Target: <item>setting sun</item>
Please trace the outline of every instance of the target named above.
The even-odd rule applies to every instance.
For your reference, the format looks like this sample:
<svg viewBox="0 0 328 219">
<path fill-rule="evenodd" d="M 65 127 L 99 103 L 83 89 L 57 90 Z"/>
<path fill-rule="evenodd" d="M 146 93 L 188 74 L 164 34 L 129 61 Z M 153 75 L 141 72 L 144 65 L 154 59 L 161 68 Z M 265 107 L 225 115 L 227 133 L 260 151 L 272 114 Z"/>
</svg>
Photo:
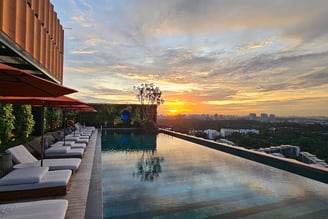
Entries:
<svg viewBox="0 0 328 219">
<path fill-rule="evenodd" d="M 168 112 L 170 114 L 176 114 L 178 111 L 175 109 L 169 109 Z"/>
</svg>

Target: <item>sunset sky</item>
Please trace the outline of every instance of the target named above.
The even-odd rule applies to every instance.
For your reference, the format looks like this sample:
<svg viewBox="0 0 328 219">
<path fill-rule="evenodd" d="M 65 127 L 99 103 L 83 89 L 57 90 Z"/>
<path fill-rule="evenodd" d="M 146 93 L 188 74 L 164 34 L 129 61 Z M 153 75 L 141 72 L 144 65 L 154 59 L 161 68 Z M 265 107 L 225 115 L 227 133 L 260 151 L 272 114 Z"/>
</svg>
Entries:
<svg viewBox="0 0 328 219">
<path fill-rule="evenodd" d="M 64 81 L 64 85 L 80 91 L 72 97 L 90 103 L 138 103 L 132 87 L 144 83 L 153 83 L 161 89 L 164 95 L 165 103 L 159 107 L 159 114 L 187 114 L 192 113 L 246 115 L 252 112 L 259 114 L 263 112 L 280 116 L 328 116 L 328 0 L 320 0 L 163 0 L 51 0 L 65 31 Z"/>
</svg>

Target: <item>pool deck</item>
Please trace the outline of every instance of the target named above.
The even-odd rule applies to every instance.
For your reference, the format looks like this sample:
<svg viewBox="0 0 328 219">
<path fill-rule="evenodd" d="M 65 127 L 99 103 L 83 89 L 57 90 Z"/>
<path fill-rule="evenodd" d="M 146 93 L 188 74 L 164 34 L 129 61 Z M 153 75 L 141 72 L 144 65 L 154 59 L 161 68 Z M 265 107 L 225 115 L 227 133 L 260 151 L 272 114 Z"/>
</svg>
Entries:
<svg viewBox="0 0 328 219">
<path fill-rule="evenodd" d="M 10 203 L 30 201 L 44 200 L 55 199 L 64 199 L 68 200 L 68 207 L 65 219 L 81 219 L 85 218 L 90 219 L 98 219 L 103 218 L 103 211 L 102 188 L 102 172 L 101 149 L 101 130 L 95 130 L 89 140 L 88 145 L 83 157 L 78 171 L 74 173 L 71 177 L 71 184 L 69 189 L 66 195 L 62 196 L 42 197 L 38 198 L 24 199 L 12 201 L 4 202 L 5 203 Z"/>
<path fill-rule="evenodd" d="M 69 203 L 68 208 L 65 219 L 98 218 L 102 218 L 102 204 L 101 169 L 101 134 L 97 129 L 91 137 L 86 150 L 80 166 L 78 171 L 73 174 L 71 181 L 71 186 L 69 190 L 65 196 L 60 196 L 55 198 L 67 199 Z"/>
</svg>

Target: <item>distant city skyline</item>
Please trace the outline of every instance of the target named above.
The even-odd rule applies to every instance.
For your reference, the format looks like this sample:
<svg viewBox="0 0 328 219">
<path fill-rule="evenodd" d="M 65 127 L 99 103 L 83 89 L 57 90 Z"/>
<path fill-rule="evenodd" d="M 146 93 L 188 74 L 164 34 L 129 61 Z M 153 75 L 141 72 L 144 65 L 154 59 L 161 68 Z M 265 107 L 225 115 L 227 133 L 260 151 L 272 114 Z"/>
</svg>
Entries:
<svg viewBox="0 0 328 219">
<path fill-rule="evenodd" d="M 259 115 L 264 112 L 281 116 L 328 116 L 328 0 L 291 0 L 283 1 L 235 0 L 206 0 L 202 1 L 190 0 L 157 1 L 143 0 L 124 0 L 120 1 L 108 0 L 93 1 L 89 0 L 51 0 L 65 31 L 64 76 L 64 85 L 80 90 L 73 97 L 88 103 L 138 103 L 132 88 L 142 83 L 153 83 L 161 89 L 164 95 L 165 103 L 158 108 L 159 114 L 201 114 L 248 115 L 253 112 Z"/>
</svg>

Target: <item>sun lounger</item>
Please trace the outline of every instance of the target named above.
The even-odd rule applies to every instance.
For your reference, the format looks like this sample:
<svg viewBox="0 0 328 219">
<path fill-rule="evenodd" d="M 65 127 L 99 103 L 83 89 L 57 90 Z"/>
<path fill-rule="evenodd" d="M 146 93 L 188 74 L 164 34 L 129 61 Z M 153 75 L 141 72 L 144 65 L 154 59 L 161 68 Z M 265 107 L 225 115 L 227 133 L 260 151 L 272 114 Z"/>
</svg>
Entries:
<svg viewBox="0 0 328 219">
<path fill-rule="evenodd" d="M 79 135 L 79 137 L 78 135 L 79 139 L 85 139 L 89 140 L 91 135 Z M 73 137 L 75 137 L 74 135 Z"/>
<path fill-rule="evenodd" d="M 93 131 L 73 131 L 75 132 L 66 135 L 66 136 L 81 137 L 86 138 L 90 138 L 90 137 L 93 133 Z"/>
<path fill-rule="evenodd" d="M 30 168 L 15 169 L 0 179 L 0 201 L 16 200 L 19 199 L 35 198 L 51 196 L 58 196 L 65 195 L 70 185 L 70 180 L 72 172 L 71 170 L 65 170 L 49 171 L 49 167 L 28 167 Z"/>
<path fill-rule="evenodd" d="M 49 147 L 49 148 L 45 150 L 45 157 L 48 158 L 80 158 L 82 159 L 84 153 L 84 149 L 80 148 L 72 148 L 69 146 L 52 146 L 54 147 Z"/>
<path fill-rule="evenodd" d="M 68 206 L 68 201 L 63 199 L 57 199 L 53 200 L 45 200 L 39 201 L 21 202 L 17 203 L 5 204 L 0 205 L 0 218 L 17 219 L 64 219 L 65 217 Z"/>
<path fill-rule="evenodd" d="M 38 160 L 26 149 L 24 145 L 19 145 L 14 147 L 13 147 L 6 150 L 6 153 L 10 153 L 12 156 L 13 161 L 16 165 L 15 164 L 14 168 L 22 168 L 36 166 L 40 166 L 40 160 Z M 79 158 L 67 158 L 63 159 L 44 159 L 43 162 L 43 166 L 49 167 L 49 170 L 58 170 L 69 169 L 73 171 L 73 172 L 77 171 L 81 163 L 81 159 Z"/>
<path fill-rule="evenodd" d="M 68 136 L 75 137 L 84 138 L 86 139 L 91 137 L 89 136 L 91 136 L 93 132 L 84 132 L 76 131 L 72 133 L 66 135 L 68 138 Z"/>
<path fill-rule="evenodd" d="M 71 136 L 65 136 L 65 142 L 66 140 L 69 141 L 73 141 L 77 143 L 83 143 L 87 144 L 89 140 L 89 138 L 83 138 L 76 136 L 77 137 Z"/>
<path fill-rule="evenodd" d="M 91 135 L 92 134 L 88 135 L 90 134 L 76 133 L 74 134 L 69 134 L 65 136 L 65 139 L 72 137 L 74 138 L 83 139 L 89 140 Z"/>
<path fill-rule="evenodd" d="M 73 149 L 75 148 L 79 148 L 86 149 L 87 144 L 85 143 L 77 143 L 74 141 L 66 141 L 66 139 L 64 143 L 64 141 L 59 141 L 51 145 L 50 146 L 50 147 L 59 146 L 69 146 Z"/>
<path fill-rule="evenodd" d="M 79 123 L 77 123 L 79 122 L 75 123 L 75 127 L 77 131 L 82 131 L 89 132 L 91 131 L 92 133 L 95 129 L 95 127 L 93 126 L 83 126 Z"/>
</svg>

